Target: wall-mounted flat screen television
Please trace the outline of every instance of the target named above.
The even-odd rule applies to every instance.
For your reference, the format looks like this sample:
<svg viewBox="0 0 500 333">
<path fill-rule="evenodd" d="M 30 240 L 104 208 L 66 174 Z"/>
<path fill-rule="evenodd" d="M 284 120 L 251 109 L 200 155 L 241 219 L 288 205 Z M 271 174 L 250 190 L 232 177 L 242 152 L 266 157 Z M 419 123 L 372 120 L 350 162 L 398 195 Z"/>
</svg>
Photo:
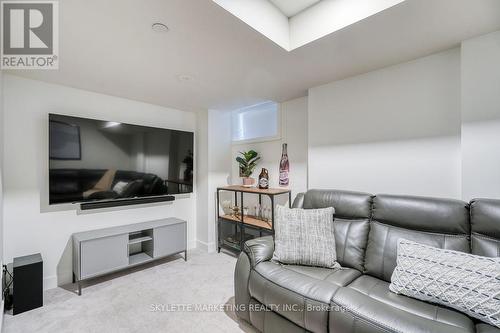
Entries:
<svg viewBox="0 0 500 333">
<path fill-rule="evenodd" d="M 141 126 L 109 121 L 90 119 L 54 114 L 49 114 L 49 204 L 92 202 L 93 201 L 151 197 L 185 193 L 191 193 L 193 189 L 193 132 Z"/>
</svg>

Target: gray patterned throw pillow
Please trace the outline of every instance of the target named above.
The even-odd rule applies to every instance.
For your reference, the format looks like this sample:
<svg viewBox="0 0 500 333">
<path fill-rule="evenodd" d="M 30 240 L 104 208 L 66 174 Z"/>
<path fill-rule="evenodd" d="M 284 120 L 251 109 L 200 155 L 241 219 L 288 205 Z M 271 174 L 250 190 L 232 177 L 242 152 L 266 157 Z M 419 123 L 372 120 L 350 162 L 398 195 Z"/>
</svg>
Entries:
<svg viewBox="0 0 500 333">
<path fill-rule="evenodd" d="M 465 313 L 472 317 L 479 319 L 489 324 L 500 327 L 500 258 L 490 258 L 454 251 L 441 249 L 402 239 L 398 243 L 397 258 L 397 266 L 392 275 L 390 287 L 391 291 L 421 300 L 444 305 Z"/>
<path fill-rule="evenodd" d="M 277 261 L 284 264 L 293 264 L 333 268 L 337 266 L 336 257 L 333 216 L 334 212 L 334 208 L 316 209 L 292 209 L 278 205 L 276 209 L 275 230 L 275 248 L 273 256 L 273 260 Z"/>
</svg>

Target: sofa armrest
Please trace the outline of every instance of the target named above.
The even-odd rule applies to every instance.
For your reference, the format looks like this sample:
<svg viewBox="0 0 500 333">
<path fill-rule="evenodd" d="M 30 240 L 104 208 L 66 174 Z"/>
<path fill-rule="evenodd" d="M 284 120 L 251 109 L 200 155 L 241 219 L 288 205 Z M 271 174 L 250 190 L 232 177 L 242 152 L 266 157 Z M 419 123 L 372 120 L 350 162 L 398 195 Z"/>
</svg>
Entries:
<svg viewBox="0 0 500 333">
<path fill-rule="evenodd" d="M 304 199 L 305 193 L 298 193 L 295 198 L 292 205 L 292 208 L 303 208 Z"/>
<path fill-rule="evenodd" d="M 263 237 L 249 240 L 244 244 L 244 251 L 247 255 L 249 257 L 252 268 L 261 262 L 270 260 L 272 258 L 274 250 L 274 241 L 272 236 Z"/>
</svg>

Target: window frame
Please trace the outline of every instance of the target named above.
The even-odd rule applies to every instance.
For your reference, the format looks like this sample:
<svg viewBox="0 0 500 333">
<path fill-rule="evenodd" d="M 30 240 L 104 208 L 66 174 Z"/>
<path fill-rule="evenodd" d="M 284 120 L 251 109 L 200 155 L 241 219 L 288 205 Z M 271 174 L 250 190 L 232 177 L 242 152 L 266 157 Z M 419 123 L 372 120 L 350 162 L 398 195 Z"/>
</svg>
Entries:
<svg viewBox="0 0 500 333">
<path fill-rule="evenodd" d="M 272 102 L 277 104 L 276 114 L 277 118 L 277 131 L 276 135 L 272 136 L 261 137 L 250 139 L 237 140 L 233 140 L 233 130 L 232 119 L 231 122 L 231 139 L 232 145 L 240 145 L 258 143 L 273 141 L 282 140 L 282 103 Z M 246 108 L 236 110 L 230 112 L 235 112 L 236 111 L 245 110 Z M 268 102 L 266 102 L 260 104 L 264 104 Z M 249 108 L 254 107 L 251 106 L 247 108 Z M 255 106 L 259 105 L 257 103 Z M 231 114 L 232 118 L 233 114 Z M 268 101 L 271 102 L 273 101 Z"/>
</svg>

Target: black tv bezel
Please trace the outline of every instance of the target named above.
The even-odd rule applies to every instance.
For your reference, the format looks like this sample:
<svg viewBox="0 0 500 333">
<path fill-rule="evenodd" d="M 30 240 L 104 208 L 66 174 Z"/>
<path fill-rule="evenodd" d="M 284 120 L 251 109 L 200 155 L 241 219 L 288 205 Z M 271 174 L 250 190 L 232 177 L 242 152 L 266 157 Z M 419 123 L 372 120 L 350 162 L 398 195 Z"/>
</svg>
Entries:
<svg viewBox="0 0 500 333">
<path fill-rule="evenodd" d="M 50 203 L 50 189 L 48 185 L 47 189 L 48 195 L 47 195 L 49 207 L 50 206 L 79 205 L 81 210 L 86 210 L 136 205 L 175 201 L 176 195 L 189 195 L 194 193 L 194 180 L 191 185 L 191 190 L 192 191 L 172 194 L 127 198 L 109 199 L 89 201 L 61 202 L 62 203 Z M 50 112 L 47 117 L 48 134 L 47 165 L 47 176 L 48 184 L 50 184 L 50 160 L 53 158 L 50 158 L 50 126 L 51 116 L 58 116 L 76 118 L 88 120 L 107 122 L 116 122 L 112 120 L 84 117 L 70 114 L 54 113 Z M 179 129 L 128 123 L 126 122 L 120 122 L 121 124 L 163 130 L 168 130 L 192 134 L 193 143 L 192 147 L 193 157 L 193 167 L 195 164 L 195 132 L 193 131 L 181 130 Z M 80 158 L 81 156 L 81 140 L 80 142 Z M 64 159 L 52 159 L 55 160 L 66 160 Z M 58 120 L 52 120 L 55 121 L 61 122 Z"/>
</svg>

